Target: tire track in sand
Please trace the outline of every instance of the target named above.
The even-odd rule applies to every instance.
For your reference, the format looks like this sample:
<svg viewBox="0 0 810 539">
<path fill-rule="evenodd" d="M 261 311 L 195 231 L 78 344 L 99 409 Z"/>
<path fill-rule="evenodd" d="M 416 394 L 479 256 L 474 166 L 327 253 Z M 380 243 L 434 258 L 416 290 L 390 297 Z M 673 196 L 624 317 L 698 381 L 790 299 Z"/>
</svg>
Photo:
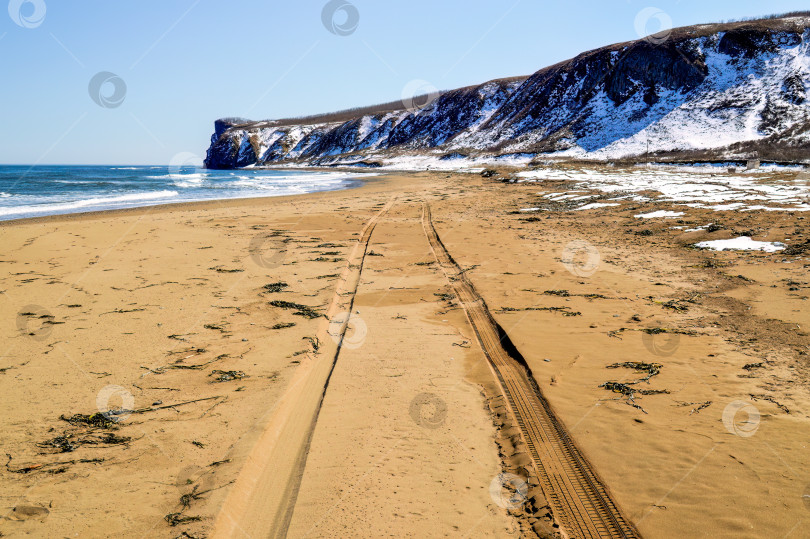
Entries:
<svg viewBox="0 0 810 539">
<path fill-rule="evenodd" d="M 314 429 L 327 387 L 338 358 L 349 320 L 348 316 L 334 318 L 342 313 L 351 313 L 371 235 L 377 223 L 394 203 L 393 197 L 363 228 L 338 282 L 330 305 L 317 333 L 320 349 L 307 355 L 307 359 L 300 364 L 286 392 L 268 413 L 269 417 L 217 516 L 212 537 L 219 538 L 246 537 L 285 537 L 292 516 Z"/>
<path fill-rule="evenodd" d="M 525 360 L 490 313 L 484 301 L 442 243 L 433 224 L 429 204 L 423 203 L 422 223 L 432 251 L 455 292 L 475 333 L 527 446 L 544 493 L 559 524 L 568 537 L 587 538 L 635 538 L 641 535 L 621 513 L 601 480 L 573 442 L 562 422 L 558 419 L 533 378 Z"/>
</svg>

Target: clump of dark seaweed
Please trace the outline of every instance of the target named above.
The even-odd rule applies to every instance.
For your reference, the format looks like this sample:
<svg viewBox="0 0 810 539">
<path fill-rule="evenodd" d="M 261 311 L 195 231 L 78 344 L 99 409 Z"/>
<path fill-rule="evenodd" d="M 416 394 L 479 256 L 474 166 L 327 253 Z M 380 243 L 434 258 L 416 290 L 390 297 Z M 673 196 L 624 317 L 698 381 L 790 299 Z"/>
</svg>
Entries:
<svg viewBox="0 0 810 539">
<path fill-rule="evenodd" d="M 688 307 L 678 300 L 670 300 L 661 303 L 661 306 L 668 309 L 673 310 L 677 312 L 686 312 L 688 309 Z"/>
<path fill-rule="evenodd" d="M 118 436 L 112 432 L 105 432 L 101 434 L 96 434 L 92 433 L 82 436 L 65 432 L 63 434 L 37 444 L 38 447 L 45 449 L 54 449 L 61 453 L 72 452 L 84 445 L 126 445 L 131 441 L 131 437 Z"/>
<path fill-rule="evenodd" d="M 263 290 L 267 293 L 274 293 L 281 292 L 289 286 L 286 282 L 278 281 L 280 282 L 270 283 L 263 286 Z"/>
<path fill-rule="evenodd" d="M 171 513 L 165 516 L 164 519 L 170 526 L 175 527 L 179 525 L 186 524 L 192 522 L 197 522 L 203 520 L 198 516 L 185 516 L 178 512 L 176 513 Z"/>
<path fill-rule="evenodd" d="M 620 363 L 615 363 L 606 367 L 611 369 L 620 368 L 630 368 L 642 372 L 646 372 L 648 376 L 640 380 L 641 381 L 645 382 L 654 376 L 658 375 L 663 365 L 657 363 L 635 362 L 624 362 Z"/>
<path fill-rule="evenodd" d="M 561 297 L 569 297 L 570 295 L 569 291 L 567 290 L 546 290 L 543 294 L 550 295 Z"/>
<path fill-rule="evenodd" d="M 226 382 L 236 380 L 240 380 L 248 376 L 242 371 L 237 371 L 233 370 L 229 371 L 217 370 L 213 370 L 210 376 L 215 376 L 214 382 Z"/>
<path fill-rule="evenodd" d="M 635 400 L 635 395 L 646 395 L 669 394 L 669 390 L 645 389 L 640 389 L 634 386 L 643 382 L 648 383 L 651 378 L 659 374 L 663 366 L 657 363 L 636 362 L 628 361 L 629 362 L 614 363 L 606 367 L 611 369 L 622 368 L 628 368 L 640 372 L 646 373 L 646 376 L 638 380 L 627 382 L 608 381 L 598 386 L 610 391 L 620 394 L 627 398 L 627 404 L 642 411 L 643 413 L 647 413 Z"/>
<path fill-rule="evenodd" d="M 117 422 L 110 418 L 110 414 L 97 412 L 92 414 L 84 414 L 78 413 L 71 416 L 60 415 L 60 420 L 65 421 L 74 426 L 82 426 L 94 428 L 109 429 L 117 429 Z"/>
<path fill-rule="evenodd" d="M 275 300 L 268 303 L 272 306 L 288 310 L 295 310 L 294 315 L 302 316 L 311 319 L 318 318 L 324 315 L 319 313 L 312 307 L 292 302 L 281 300 Z"/>
<path fill-rule="evenodd" d="M 296 324 L 292 322 L 287 322 L 289 323 L 278 323 L 272 326 L 270 329 L 277 330 L 284 329 L 292 327 L 294 327 Z"/>
<path fill-rule="evenodd" d="M 37 471 L 41 471 L 55 474 L 67 471 L 67 466 L 74 465 L 78 463 L 90 463 L 99 464 L 105 462 L 104 458 L 81 459 L 54 462 L 50 463 L 34 464 L 17 468 L 11 468 L 12 455 L 6 454 L 8 460 L 6 464 L 6 468 L 10 473 L 21 474 L 28 474 Z"/>
<path fill-rule="evenodd" d="M 217 272 L 218 273 L 235 273 L 244 272 L 244 269 L 234 269 L 224 268 L 221 266 L 217 266 L 213 267 L 207 269 L 212 270 L 213 270 Z"/>
</svg>

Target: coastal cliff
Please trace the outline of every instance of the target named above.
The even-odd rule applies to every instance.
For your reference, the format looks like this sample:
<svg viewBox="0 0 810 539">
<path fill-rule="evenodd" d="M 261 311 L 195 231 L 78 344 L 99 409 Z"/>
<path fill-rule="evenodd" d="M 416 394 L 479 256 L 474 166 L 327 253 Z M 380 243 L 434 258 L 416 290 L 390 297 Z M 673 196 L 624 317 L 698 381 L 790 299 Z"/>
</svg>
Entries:
<svg viewBox="0 0 810 539">
<path fill-rule="evenodd" d="M 205 162 L 208 168 L 236 168 L 254 165 L 362 166 L 369 167 L 469 159 L 530 159 L 540 156 L 598 159 L 680 156 L 728 158 L 757 154 L 766 159 L 802 160 L 810 147 L 810 123 L 807 93 L 810 88 L 810 15 L 803 14 L 756 21 L 695 26 L 676 29 L 666 34 L 597 49 L 523 77 L 502 79 L 415 99 L 306 118 L 254 122 L 242 119 L 218 119 Z"/>
</svg>

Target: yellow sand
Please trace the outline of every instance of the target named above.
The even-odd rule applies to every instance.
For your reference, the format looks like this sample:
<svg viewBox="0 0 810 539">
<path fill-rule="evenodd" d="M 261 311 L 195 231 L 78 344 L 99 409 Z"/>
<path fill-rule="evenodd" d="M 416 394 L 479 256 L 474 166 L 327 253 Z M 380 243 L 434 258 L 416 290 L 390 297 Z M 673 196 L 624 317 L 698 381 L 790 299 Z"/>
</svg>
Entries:
<svg viewBox="0 0 810 539">
<path fill-rule="evenodd" d="M 537 222 L 510 211 L 537 204 L 536 186 L 499 184 L 470 174 L 423 173 L 375 178 L 359 189 L 293 197 L 204 203 L 0 223 L 0 388 L 1 454 L 13 457 L 0 476 L 3 516 L 0 531 L 7 536 L 168 537 L 222 534 L 223 509 L 253 498 L 238 495 L 255 464 L 257 488 L 269 483 L 260 474 L 281 460 L 259 457 L 274 423 L 309 434 L 306 448 L 291 443 L 289 454 L 306 456 L 301 473 L 291 464 L 277 472 L 293 476 L 294 498 L 284 524 L 289 537 L 410 535 L 503 536 L 526 531 L 526 514 L 510 514 L 489 495 L 490 484 L 503 467 L 486 398 L 493 381 L 462 310 L 442 296 L 451 290 L 432 257 L 420 223 L 421 200 L 429 200 L 440 237 L 529 363 L 539 385 L 628 516 L 646 537 L 808 537 L 810 507 L 802 497 L 809 485 L 807 363 L 806 258 L 776 255 L 723 253 L 717 256 L 734 267 L 700 268 L 707 254 L 681 248 L 684 238 L 660 227 L 651 238 L 628 234 L 641 226 L 629 206 L 571 214 L 543 213 Z M 371 235 L 348 332 L 324 394 L 322 384 L 301 389 L 316 335 L 323 354 L 336 345 L 323 335 L 325 319 L 310 319 L 267 303 L 276 299 L 328 310 L 363 227 L 394 198 Z M 72 443 L 99 441 L 102 431 L 73 426 L 59 417 L 123 406 L 138 412 L 121 418 L 112 434 L 131 439 L 125 444 L 95 443 L 64 453 L 45 442 L 67 433 Z M 661 373 L 637 387 L 670 391 L 636 398 L 643 411 L 599 385 L 607 381 L 634 381 L 644 375 L 608 364 L 633 361 L 661 363 Z M 777 241 L 780 227 L 805 229 L 798 215 L 754 217 Z M 571 241 L 584 240 L 598 252 L 598 264 L 569 259 Z M 285 404 L 292 395 L 319 403 L 314 430 L 310 413 Z M 682 334 L 645 335 L 642 328 L 678 329 Z M 254 521 L 251 537 L 279 532 Z M 263 286 L 278 281 L 290 285 L 281 292 L 265 293 Z M 685 312 L 662 307 L 670 299 L 684 300 Z M 748 404 L 732 422 L 734 409 L 734 401 Z M 732 229 L 737 215 L 722 214 Z M 164 518 L 175 513 L 174 528 Z"/>
</svg>

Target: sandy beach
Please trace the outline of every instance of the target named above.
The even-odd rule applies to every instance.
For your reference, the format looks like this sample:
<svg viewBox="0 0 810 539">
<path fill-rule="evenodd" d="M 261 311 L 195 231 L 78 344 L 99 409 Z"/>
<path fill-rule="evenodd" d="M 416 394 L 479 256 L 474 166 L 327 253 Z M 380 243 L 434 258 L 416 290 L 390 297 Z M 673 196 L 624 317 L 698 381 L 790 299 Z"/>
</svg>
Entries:
<svg viewBox="0 0 810 539">
<path fill-rule="evenodd" d="M 181 204 L 0 223 L 0 419 L 4 467 L 0 472 L 0 535 L 10 537 L 137 537 L 560 536 L 567 529 L 534 465 L 531 452 L 470 308 L 477 300 L 519 353 L 536 386 L 624 517 L 644 537 L 810 537 L 810 433 L 808 268 L 810 228 L 803 212 L 726 211 L 630 200 L 577 212 L 538 194 L 572 189 L 566 180 L 506 184 L 496 176 L 451 172 L 384 173 L 353 189 L 286 197 Z M 790 249 L 774 252 L 696 250 L 693 243 L 744 236 L 766 242 L 784 242 Z M 479 295 L 468 301 L 458 298 L 462 280 Z M 656 210 L 683 213 L 672 218 L 636 218 Z"/>
</svg>

